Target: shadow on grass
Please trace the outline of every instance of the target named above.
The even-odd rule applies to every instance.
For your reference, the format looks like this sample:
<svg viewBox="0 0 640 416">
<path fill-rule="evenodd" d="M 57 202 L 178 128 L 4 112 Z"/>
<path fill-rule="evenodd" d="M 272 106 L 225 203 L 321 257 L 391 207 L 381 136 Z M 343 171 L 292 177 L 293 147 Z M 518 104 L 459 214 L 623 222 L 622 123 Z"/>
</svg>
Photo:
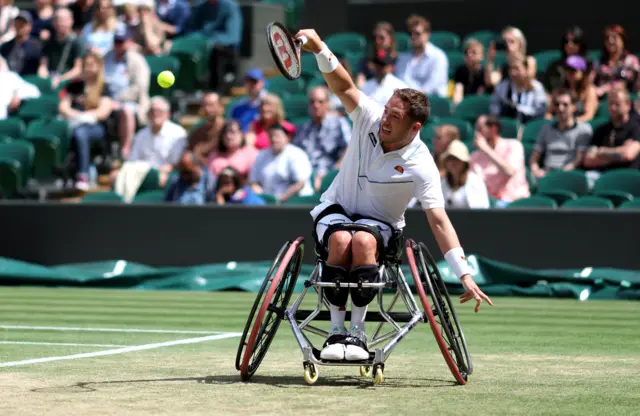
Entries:
<svg viewBox="0 0 640 416">
<path fill-rule="evenodd" d="M 243 382 L 238 375 L 219 375 L 215 376 L 148 379 L 96 381 L 79 382 L 66 386 L 59 386 L 31 389 L 32 392 L 43 393 L 80 393 L 98 391 L 102 386 L 153 383 L 171 383 L 180 382 L 219 385 L 245 385 L 256 384 L 279 388 L 308 387 L 302 376 L 272 376 L 256 375 L 248 382 Z M 351 387 L 367 389 L 372 387 L 391 388 L 430 388 L 453 387 L 458 383 L 446 380 L 423 378 L 399 378 L 391 377 L 385 380 L 381 386 L 375 386 L 370 378 L 349 376 L 343 377 L 320 377 L 313 387 Z"/>
</svg>

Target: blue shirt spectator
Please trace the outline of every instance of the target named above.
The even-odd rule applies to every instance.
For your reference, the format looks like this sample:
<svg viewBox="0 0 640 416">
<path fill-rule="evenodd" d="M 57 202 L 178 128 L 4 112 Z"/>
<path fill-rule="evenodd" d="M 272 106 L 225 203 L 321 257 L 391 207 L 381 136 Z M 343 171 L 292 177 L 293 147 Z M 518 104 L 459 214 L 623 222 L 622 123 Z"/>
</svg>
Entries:
<svg viewBox="0 0 640 416">
<path fill-rule="evenodd" d="M 239 101 L 231 108 L 230 117 L 238 122 L 242 131 L 246 133 L 252 122 L 258 117 L 261 100 L 266 93 L 264 88 L 265 82 L 263 70 L 255 68 L 248 71 L 245 75 L 244 84 L 248 93 L 247 97 Z"/>
<path fill-rule="evenodd" d="M 156 0 L 156 12 L 159 18 L 164 24 L 162 28 L 166 34 L 167 38 L 171 38 L 181 34 L 183 31 L 191 16 L 191 6 L 183 0 Z"/>
<path fill-rule="evenodd" d="M 22 12 L 14 19 L 14 26 L 16 30 L 16 37 L 10 41 L 5 43 L 0 46 L 0 55 L 4 57 L 10 70 L 17 73 L 22 76 L 36 74 L 37 72 L 41 56 L 41 49 L 40 42 L 30 38 L 31 26 L 31 15 L 26 12 Z"/>
<path fill-rule="evenodd" d="M 169 202 L 173 202 L 184 205 L 203 205 L 215 202 L 216 198 L 215 192 L 216 186 L 216 181 L 214 176 L 207 170 L 206 166 L 199 161 L 192 152 L 186 151 L 181 157 L 177 167 L 178 174 L 173 177 L 167 186 L 165 197 L 165 201 Z"/>
<path fill-rule="evenodd" d="M 265 201 L 254 191 L 250 185 L 241 186 L 241 180 L 237 171 L 231 167 L 226 167 L 220 171 L 217 179 L 216 190 L 216 202 L 220 205 L 230 204 L 243 205 L 266 205 Z"/>
<path fill-rule="evenodd" d="M 242 37 L 243 21 L 240 8 L 234 0 L 205 0 L 193 8 L 192 17 L 189 26 L 189 31 L 194 32 L 199 31 L 208 38 L 211 44 L 223 46 L 239 46 Z"/>
</svg>

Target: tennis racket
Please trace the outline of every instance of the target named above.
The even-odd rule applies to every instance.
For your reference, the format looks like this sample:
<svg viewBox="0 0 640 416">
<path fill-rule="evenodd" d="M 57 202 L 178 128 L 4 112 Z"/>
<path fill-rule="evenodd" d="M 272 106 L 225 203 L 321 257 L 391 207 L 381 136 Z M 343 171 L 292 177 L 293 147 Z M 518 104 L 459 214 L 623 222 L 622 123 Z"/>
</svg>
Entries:
<svg viewBox="0 0 640 416">
<path fill-rule="evenodd" d="M 301 75 L 301 55 L 302 47 L 308 40 L 303 36 L 299 39 L 293 38 L 286 28 L 280 22 L 271 22 L 267 27 L 267 43 L 274 61 L 282 75 L 291 80 L 298 79 Z"/>
</svg>

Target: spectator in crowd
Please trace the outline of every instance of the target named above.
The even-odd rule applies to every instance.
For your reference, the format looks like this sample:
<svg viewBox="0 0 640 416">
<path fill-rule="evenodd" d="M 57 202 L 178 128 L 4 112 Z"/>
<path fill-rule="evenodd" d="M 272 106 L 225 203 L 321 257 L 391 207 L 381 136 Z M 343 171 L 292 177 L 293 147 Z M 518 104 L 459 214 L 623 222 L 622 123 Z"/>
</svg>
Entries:
<svg viewBox="0 0 640 416">
<path fill-rule="evenodd" d="M 503 117 L 515 118 L 522 123 L 538 118 L 544 117 L 547 107 L 547 96 L 541 83 L 534 78 L 531 78 L 528 71 L 528 60 L 522 55 L 513 55 L 508 59 L 509 71 L 509 77 L 505 79 L 497 85 L 491 99 L 490 109 L 492 114 Z"/>
<path fill-rule="evenodd" d="M 112 111 L 109 88 L 105 81 L 103 58 L 98 54 L 90 51 L 83 59 L 81 76 L 68 83 L 61 92 L 61 100 L 59 106 L 60 115 L 69 122 L 72 127 L 77 169 L 76 187 L 81 190 L 89 190 L 89 169 L 91 146 L 91 142 L 104 140 L 106 133 L 105 123 Z"/>
<path fill-rule="evenodd" d="M 27 82 L 18 74 L 10 70 L 5 60 L 0 57 L 0 120 L 4 119 L 10 114 L 16 112 L 19 108 L 23 100 L 26 100 L 39 97 L 40 93 L 39 89 L 34 85 Z"/>
<path fill-rule="evenodd" d="M 453 140 L 442 156 L 442 163 L 445 169 L 445 174 L 441 181 L 443 195 L 447 208 L 469 208 L 473 209 L 490 208 L 489 199 L 486 187 L 481 177 L 477 174 L 470 170 L 470 156 L 466 145 L 461 140 Z"/>
<path fill-rule="evenodd" d="M 200 112 L 203 119 L 203 123 L 194 129 L 189 136 L 188 146 L 205 164 L 211 152 L 218 148 L 222 130 L 225 123 L 219 96 L 217 93 L 207 93 L 202 98 Z"/>
<path fill-rule="evenodd" d="M 470 162 L 472 171 L 476 172 L 483 180 L 487 188 L 489 196 L 495 200 L 497 206 L 502 207 L 513 201 L 530 196 L 529 186 L 526 177 L 524 150 L 522 143 L 516 139 L 506 139 L 501 137 L 501 124 L 499 119 L 496 115 L 480 116 L 476 122 L 476 128 L 474 144 L 476 150 L 472 153 Z"/>
<path fill-rule="evenodd" d="M 310 181 L 312 169 L 309 159 L 302 149 L 289 143 L 289 135 L 283 126 L 277 124 L 269 127 L 268 132 L 272 147 L 262 150 L 259 154 L 249 175 L 249 182 L 256 193 L 273 195 L 279 201 L 283 202 L 296 195 L 307 196 L 313 194 L 313 189 Z"/>
<path fill-rule="evenodd" d="M 346 151 L 351 135 L 351 127 L 345 118 L 334 115 L 329 115 L 329 91 L 327 87 L 321 86 L 311 90 L 309 94 L 309 111 L 310 119 L 301 125 L 292 143 L 305 151 L 309 158 L 315 175 L 314 189 L 317 191 L 320 187 L 322 180 L 328 171 L 334 168 L 338 169 Z"/>
<path fill-rule="evenodd" d="M 445 174 L 445 168 L 442 162 L 442 156 L 448 148 L 451 143 L 456 140 L 460 140 L 460 134 L 458 129 L 455 125 L 445 124 L 437 127 L 433 139 L 434 160 L 442 178 Z"/>
<path fill-rule="evenodd" d="M 174 166 L 178 161 L 186 146 L 187 140 L 187 132 L 182 126 L 170 120 L 170 104 L 165 98 L 157 96 L 150 99 L 149 120 L 149 125 L 137 132 L 133 140 L 133 144 L 128 159 L 130 161 L 145 161 L 150 163 L 153 167 L 161 172 L 167 173 L 172 171 Z"/>
<path fill-rule="evenodd" d="M 72 13 L 73 17 L 73 31 L 76 33 L 80 33 L 83 28 L 91 21 L 94 11 L 94 9 L 97 5 L 95 0 L 77 0 L 68 6 Z"/>
<path fill-rule="evenodd" d="M 144 56 L 131 48 L 131 34 L 126 28 L 120 27 L 114 35 L 114 49 L 104 56 L 106 79 L 112 93 L 113 103 L 113 109 L 117 112 L 118 132 L 121 142 L 121 155 L 126 159 L 131 149 L 131 142 L 138 122 L 144 126 L 147 122 L 149 103 L 149 92 L 150 70 Z"/>
<path fill-rule="evenodd" d="M 611 119 L 608 123 L 596 129 L 583 163 L 585 169 L 601 171 L 618 168 L 640 168 L 640 123 L 638 118 L 630 116 L 631 102 L 628 91 L 623 87 L 618 86 L 612 88 L 608 95 L 608 106 Z"/>
<path fill-rule="evenodd" d="M 232 204 L 249 205 L 265 205 L 265 201 L 261 197 L 256 194 L 250 185 L 244 185 L 237 171 L 233 168 L 229 166 L 222 169 L 217 177 L 216 196 L 216 201 L 218 205 Z"/>
<path fill-rule="evenodd" d="M 188 2 L 184 0 L 156 0 L 156 12 L 161 22 L 160 26 L 164 33 L 166 38 L 171 39 L 182 34 L 183 31 L 191 16 L 191 8 Z"/>
<path fill-rule="evenodd" d="M 103 57 L 114 48 L 114 36 L 117 29 L 127 27 L 122 23 L 117 20 L 115 9 L 111 0 L 97 0 L 93 12 L 92 20 L 82 30 L 79 36 L 85 49 L 99 52 Z"/>
<path fill-rule="evenodd" d="M 495 60 L 498 49 L 505 49 L 507 61 L 512 57 L 517 56 L 523 56 L 526 60 L 527 75 L 529 79 L 535 79 L 537 70 L 537 64 L 534 56 L 527 56 L 527 42 L 525 37 L 520 29 L 513 27 L 506 27 L 502 33 L 502 40 L 497 43 L 493 41 L 489 48 L 486 64 L 487 83 L 496 86 L 504 79 L 509 76 L 509 69 L 508 64 L 501 68 L 495 68 Z"/>
<path fill-rule="evenodd" d="M 462 101 L 465 96 L 477 94 L 483 94 L 487 93 L 493 89 L 492 85 L 486 83 L 486 79 L 485 68 L 483 67 L 484 49 L 483 44 L 474 39 L 471 39 L 464 44 L 465 65 L 457 69 L 454 76 L 454 83 L 455 83 L 452 101 L 455 105 Z"/>
<path fill-rule="evenodd" d="M 251 146 L 247 146 L 238 122 L 234 120 L 229 120 L 224 123 L 216 150 L 209 157 L 208 164 L 208 168 L 214 175 L 219 176 L 224 169 L 231 167 L 243 185 L 246 181 L 258 155 L 258 150 Z"/>
<path fill-rule="evenodd" d="M 170 202 L 174 202 L 183 205 L 204 205 L 216 202 L 216 181 L 212 174 L 205 167 L 194 153 L 190 151 L 185 151 L 180 157 L 177 167 L 178 174 L 171 179 L 166 188 L 165 201 Z"/>
<path fill-rule="evenodd" d="M 244 85 L 247 91 L 247 97 L 233 106 L 230 112 L 231 117 L 239 122 L 243 132 L 246 132 L 259 114 L 260 105 L 261 101 L 267 93 L 265 89 L 265 79 L 263 71 L 259 68 L 254 68 L 245 73 Z"/>
<path fill-rule="evenodd" d="M 408 20 L 408 28 L 411 36 L 412 48 L 411 52 L 399 55 L 395 69 L 396 75 L 406 83 L 409 87 L 417 89 L 429 95 L 437 95 L 445 98 L 448 93 L 448 71 L 449 63 L 445 52 L 429 41 L 431 33 L 431 23 L 422 16 L 412 15 Z"/>
<path fill-rule="evenodd" d="M 274 94 L 267 94 L 261 99 L 259 116 L 251 125 L 246 135 L 246 141 L 249 146 L 253 146 L 260 150 L 268 148 L 270 144 L 270 137 L 268 133 L 268 129 L 275 125 L 279 126 L 285 130 L 291 138 L 296 132 L 296 127 L 285 119 L 285 112 L 280 98 Z"/>
<path fill-rule="evenodd" d="M 632 54 L 628 49 L 627 42 L 627 36 L 623 28 L 617 24 L 605 27 L 602 55 L 600 60 L 595 64 L 597 93 L 599 97 L 603 97 L 615 86 L 624 86 L 629 91 L 636 92 L 636 83 L 640 69 L 640 65 L 637 57 Z"/>
<path fill-rule="evenodd" d="M 21 12 L 14 20 L 14 25 L 16 36 L 10 41 L 5 43 L 0 46 L 0 55 L 5 58 L 10 70 L 21 75 L 32 75 L 37 73 L 39 63 L 41 56 L 41 49 L 40 42 L 30 37 L 32 24 L 31 15 L 27 12 Z"/>
<path fill-rule="evenodd" d="M 554 110 L 555 122 L 544 125 L 540 131 L 532 154 L 529 162 L 532 173 L 537 179 L 543 176 L 548 172 L 554 170 L 572 170 L 581 166 L 584 154 L 591 140 L 593 132 L 591 125 L 575 118 L 577 100 L 575 95 L 570 89 L 561 89 L 555 94 L 553 106 Z"/>
<path fill-rule="evenodd" d="M 44 43 L 38 71 L 38 75 L 42 78 L 51 78 L 52 82 L 53 88 L 57 88 L 60 83 L 76 78 L 81 74 L 83 50 L 80 42 L 72 32 L 73 18 L 69 9 L 61 8 L 54 11 L 53 23 L 54 33 L 52 37 Z"/>
<path fill-rule="evenodd" d="M 385 54 L 397 57 L 397 47 L 394 28 L 391 23 L 385 22 L 378 22 L 374 28 L 370 42 L 370 48 L 366 56 L 362 59 L 356 79 L 356 84 L 360 89 L 367 80 L 375 77 L 375 69 L 371 62 L 378 56 Z"/>
<path fill-rule="evenodd" d="M 9 41 L 13 39 L 15 35 L 15 30 L 13 26 L 13 22 L 15 18 L 20 12 L 20 11 L 17 7 L 13 5 L 13 0 L 0 0 L 0 45 Z"/>
<path fill-rule="evenodd" d="M 373 65 L 375 76 L 364 83 L 361 89 L 362 92 L 377 102 L 383 107 L 391 97 L 396 89 L 406 88 L 407 84 L 393 74 L 395 59 L 391 54 L 384 52 L 373 58 L 371 64 Z"/>
<path fill-rule="evenodd" d="M 564 88 L 560 88 L 560 90 L 567 89 L 576 97 L 576 103 L 575 116 L 578 123 L 591 121 L 594 117 L 598 109 L 598 98 L 593 79 L 589 74 L 587 61 L 581 56 L 578 55 L 568 56 L 565 66 L 564 74 L 565 82 Z M 551 103 L 547 114 L 547 118 L 551 118 L 556 110 L 554 105 L 556 96 L 554 89 L 551 95 Z"/>
<path fill-rule="evenodd" d="M 591 67 L 588 57 L 588 48 L 583 30 L 577 26 L 571 26 L 566 31 L 562 38 L 561 53 L 561 58 L 551 63 L 545 72 L 543 80 L 543 85 L 547 91 L 552 91 L 566 86 L 565 70 L 566 66 L 567 58 L 571 56 L 577 55 L 583 58 L 587 64 L 587 68 Z"/>
<path fill-rule="evenodd" d="M 222 85 L 233 81 L 233 79 L 226 79 L 231 75 L 235 76 L 235 67 L 237 63 L 239 48 L 242 38 L 243 22 L 240 8 L 235 0 L 206 0 L 194 7 L 189 27 L 190 31 L 198 31 L 207 37 L 212 48 L 210 59 L 210 88 L 217 91 Z"/>
<path fill-rule="evenodd" d="M 131 32 L 133 41 L 131 45 L 134 49 L 145 55 L 161 55 L 163 52 L 163 45 L 165 41 L 165 35 L 160 25 L 160 22 L 154 11 L 154 5 L 153 0 L 142 0 L 138 2 L 138 7 L 130 3 L 125 4 L 125 14 L 127 17 L 125 23 Z"/>
<path fill-rule="evenodd" d="M 31 36 L 42 41 L 46 41 L 50 38 L 53 31 L 52 21 L 53 21 L 54 8 L 51 0 L 34 0 L 36 8 L 33 12 L 32 21 L 33 19 Z"/>
</svg>

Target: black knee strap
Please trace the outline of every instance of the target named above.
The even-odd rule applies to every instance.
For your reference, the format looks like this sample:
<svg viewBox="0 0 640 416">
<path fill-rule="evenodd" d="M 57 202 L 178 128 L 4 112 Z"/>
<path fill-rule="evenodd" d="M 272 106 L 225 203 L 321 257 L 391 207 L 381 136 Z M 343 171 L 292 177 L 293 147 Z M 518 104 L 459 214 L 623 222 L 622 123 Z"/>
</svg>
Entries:
<svg viewBox="0 0 640 416">
<path fill-rule="evenodd" d="M 379 268 L 375 265 L 368 265 L 364 266 L 359 266 L 352 269 L 350 273 L 350 283 L 377 283 L 379 278 Z M 379 290 L 376 288 L 359 288 L 351 288 L 351 297 L 354 305 L 360 307 L 367 306 L 375 297 Z"/>
<path fill-rule="evenodd" d="M 349 282 L 349 272 L 344 267 L 325 264 L 322 269 L 322 274 L 320 278 L 321 282 L 327 282 L 336 283 L 341 282 L 345 283 Z M 333 305 L 341 307 L 347 306 L 346 305 L 349 293 L 348 288 L 324 288 L 323 291 L 328 301 Z"/>
</svg>

